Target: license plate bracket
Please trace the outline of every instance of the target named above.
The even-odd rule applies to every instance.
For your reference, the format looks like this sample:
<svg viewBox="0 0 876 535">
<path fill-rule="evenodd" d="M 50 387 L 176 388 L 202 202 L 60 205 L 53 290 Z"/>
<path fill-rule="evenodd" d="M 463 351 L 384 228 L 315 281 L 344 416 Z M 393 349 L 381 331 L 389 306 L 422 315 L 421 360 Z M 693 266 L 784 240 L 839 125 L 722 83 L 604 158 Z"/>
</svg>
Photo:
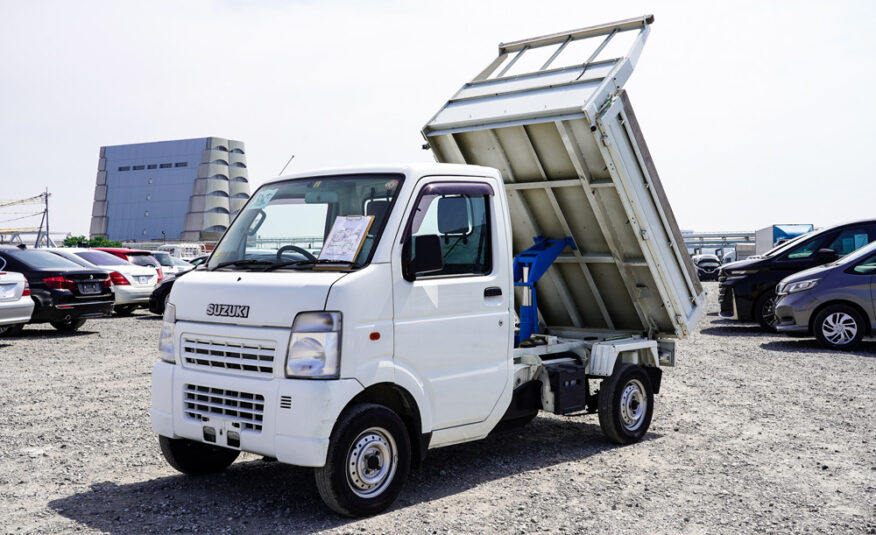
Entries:
<svg viewBox="0 0 876 535">
<path fill-rule="evenodd" d="M 101 282 L 85 282 L 78 285 L 80 293 L 84 295 L 92 295 L 99 294 L 101 289 Z"/>
</svg>

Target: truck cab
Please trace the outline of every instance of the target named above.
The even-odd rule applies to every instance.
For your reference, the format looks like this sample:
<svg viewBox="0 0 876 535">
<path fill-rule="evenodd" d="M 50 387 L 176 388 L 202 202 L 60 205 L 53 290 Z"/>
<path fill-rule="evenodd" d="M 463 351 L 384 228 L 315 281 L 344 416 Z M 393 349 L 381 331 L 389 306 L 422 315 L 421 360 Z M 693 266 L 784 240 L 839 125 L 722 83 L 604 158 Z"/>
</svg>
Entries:
<svg viewBox="0 0 876 535">
<path fill-rule="evenodd" d="M 500 57 L 476 80 L 464 86 L 422 130 L 438 163 L 370 166 L 315 171 L 273 179 L 259 188 L 234 220 L 205 264 L 176 282 L 164 314 L 152 384 L 152 424 L 167 462 L 186 474 L 221 472 L 244 450 L 313 469 L 319 494 L 332 510 L 350 516 L 373 514 L 388 508 L 401 491 L 409 470 L 423 461 L 428 449 L 481 439 L 505 422 L 522 425 L 543 410 L 557 414 L 596 413 L 607 438 L 622 445 L 639 441 L 648 431 L 664 368 L 675 364 L 675 340 L 685 337 L 701 315 L 704 296 L 626 95 L 618 89 L 629 74 L 653 17 L 644 17 L 500 46 Z M 541 71 L 525 78 L 498 75 L 502 62 L 538 47 L 561 47 L 568 40 L 596 39 L 602 43 L 625 31 L 633 36 L 633 55 Z M 530 93 L 547 87 L 555 94 L 534 107 Z M 569 102 L 578 98 L 583 104 L 570 111 Z M 558 77 L 573 80 L 556 86 Z"/>
</svg>

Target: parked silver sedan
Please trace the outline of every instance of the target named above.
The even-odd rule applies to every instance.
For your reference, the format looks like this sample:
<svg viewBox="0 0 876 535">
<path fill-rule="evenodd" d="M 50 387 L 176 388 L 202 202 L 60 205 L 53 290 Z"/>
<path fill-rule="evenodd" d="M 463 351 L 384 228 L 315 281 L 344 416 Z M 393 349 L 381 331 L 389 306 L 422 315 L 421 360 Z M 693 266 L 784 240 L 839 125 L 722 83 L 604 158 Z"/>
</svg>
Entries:
<svg viewBox="0 0 876 535">
<path fill-rule="evenodd" d="M 30 321 L 34 306 L 34 302 L 30 295 L 30 289 L 27 281 L 21 273 L 3 271 L 6 262 L 0 257 L 0 336 L 13 335 L 19 333 L 24 325 Z"/>
<path fill-rule="evenodd" d="M 777 285 L 776 292 L 779 297 L 775 310 L 777 322 L 776 329 L 787 334 L 812 335 L 824 346 L 831 349 L 850 350 L 857 346 L 865 336 L 876 334 L 876 241 L 835 262 L 800 272 L 784 279 Z"/>
</svg>

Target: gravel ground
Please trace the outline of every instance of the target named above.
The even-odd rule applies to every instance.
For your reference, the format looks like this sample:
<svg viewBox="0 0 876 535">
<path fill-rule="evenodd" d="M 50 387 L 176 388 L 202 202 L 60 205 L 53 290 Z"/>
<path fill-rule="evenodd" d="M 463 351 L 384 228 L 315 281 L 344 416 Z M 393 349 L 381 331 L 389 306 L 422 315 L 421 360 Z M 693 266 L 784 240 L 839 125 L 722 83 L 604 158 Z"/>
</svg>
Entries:
<svg viewBox="0 0 876 535">
<path fill-rule="evenodd" d="M 812 340 L 766 335 L 753 326 L 722 320 L 712 313 L 703 318 L 696 333 L 679 346 L 679 366 L 666 372 L 649 434 L 641 443 L 625 447 L 610 445 L 603 438 L 595 415 L 567 418 L 543 415 L 524 428 L 495 434 L 480 442 L 432 450 L 423 469 L 415 471 L 393 509 L 374 518 L 354 520 L 334 516 L 321 503 L 310 471 L 244 455 L 224 474 L 199 478 L 180 476 L 164 462 L 149 424 L 149 374 L 154 361 L 159 319 L 142 312 L 131 317 L 89 321 L 77 334 L 61 335 L 50 327 L 29 326 L 19 338 L 0 338 L 0 435 L 0 531 L 18 533 L 103 532 L 116 534 L 166 532 L 247 533 L 304 532 L 353 533 L 582 533 L 876 533 L 876 342 L 865 342 L 857 353 L 827 353 Z M 711 311 L 716 310 L 714 283 L 708 283 Z"/>
</svg>

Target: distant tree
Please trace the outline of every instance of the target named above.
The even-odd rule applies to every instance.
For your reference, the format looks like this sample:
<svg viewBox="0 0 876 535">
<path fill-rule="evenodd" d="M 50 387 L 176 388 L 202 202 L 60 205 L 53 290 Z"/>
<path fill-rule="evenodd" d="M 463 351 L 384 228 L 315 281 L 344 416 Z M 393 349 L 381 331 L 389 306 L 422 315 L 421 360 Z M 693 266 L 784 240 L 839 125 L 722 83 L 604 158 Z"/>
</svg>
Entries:
<svg viewBox="0 0 876 535">
<path fill-rule="evenodd" d="M 97 236 L 93 238 L 89 239 L 84 236 L 71 236 L 64 239 L 63 244 L 66 247 L 121 247 L 122 243 L 118 241 L 112 241 L 102 236 Z"/>
</svg>

